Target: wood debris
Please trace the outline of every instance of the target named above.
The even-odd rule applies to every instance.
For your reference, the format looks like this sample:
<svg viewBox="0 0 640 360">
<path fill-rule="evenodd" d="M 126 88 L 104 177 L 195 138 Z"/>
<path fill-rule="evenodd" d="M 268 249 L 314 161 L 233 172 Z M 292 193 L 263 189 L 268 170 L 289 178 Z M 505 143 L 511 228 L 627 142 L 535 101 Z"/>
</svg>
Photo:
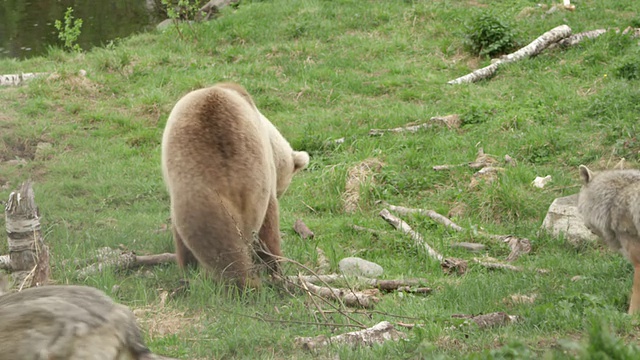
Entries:
<svg viewBox="0 0 640 360">
<path fill-rule="evenodd" d="M 504 56 L 494 63 L 486 67 L 476 70 L 471 73 L 456 79 L 449 81 L 448 84 L 457 84 L 477 82 L 477 81 L 488 78 L 494 75 L 501 64 L 513 62 L 539 54 L 550 45 L 571 35 L 571 28 L 566 25 L 561 25 L 546 32 L 526 46 L 513 53 Z"/>
<path fill-rule="evenodd" d="M 456 314 L 452 315 L 452 318 L 468 319 L 477 325 L 480 329 L 484 329 L 497 326 L 501 326 L 510 324 L 515 322 L 520 319 L 516 316 L 507 314 L 503 312 L 495 312 L 487 314 L 479 315 L 475 315 Z"/>
<path fill-rule="evenodd" d="M 75 275 L 79 278 L 86 278 L 101 272 L 108 268 L 119 270 L 131 269 L 142 266 L 151 266 L 176 262 L 176 256 L 172 253 L 168 253 L 152 255 L 139 256 L 130 251 L 125 251 L 117 250 L 106 247 L 98 250 L 94 256 L 95 262 L 77 271 Z"/>
<path fill-rule="evenodd" d="M 417 132 L 420 130 L 430 128 L 436 125 L 444 125 L 450 129 L 459 128 L 461 125 L 461 120 L 459 114 L 451 114 L 451 115 L 431 117 L 428 122 L 422 123 L 418 123 L 412 122 L 400 127 L 385 129 L 372 129 L 369 131 L 369 135 L 374 136 L 380 136 L 386 133 L 404 133 L 402 132 L 413 133 Z"/>
<path fill-rule="evenodd" d="M 406 337 L 406 335 L 396 330 L 391 322 L 383 321 L 369 328 L 342 334 L 330 337 L 325 336 L 309 337 L 295 337 L 295 344 L 307 350 L 313 350 L 333 344 L 338 345 L 348 345 L 353 347 L 362 346 L 370 346 L 383 343 L 387 341 L 397 341 Z"/>
<path fill-rule="evenodd" d="M 296 220 L 293 226 L 294 231 L 303 239 L 313 239 L 315 235 L 301 219 L 296 219 Z"/>
</svg>

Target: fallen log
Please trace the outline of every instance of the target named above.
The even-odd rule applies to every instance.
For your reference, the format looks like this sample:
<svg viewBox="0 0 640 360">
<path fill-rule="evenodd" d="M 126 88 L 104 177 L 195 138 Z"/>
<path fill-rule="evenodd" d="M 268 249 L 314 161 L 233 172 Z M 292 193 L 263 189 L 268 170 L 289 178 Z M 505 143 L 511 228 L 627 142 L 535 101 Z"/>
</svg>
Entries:
<svg viewBox="0 0 640 360">
<path fill-rule="evenodd" d="M 524 47 L 513 53 L 504 56 L 492 64 L 483 68 L 476 70 L 471 73 L 448 82 L 447 84 L 452 84 L 471 83 L 488 78 L 494 75 L 500 65 L 506 63 L 515 62 L 525 58 L 533 56 L 538 54 L 552 44 L 571 35 L 571 28 L 566 25 L 561 25 L 548 31 Z"/>
<path fill-rule="evenodd" d="M 75 272 L 78 278 L 85 278 L 100 273 L 108 268 L 119 270 L 131 269 L 143 266 L 151 266 L 176 262 L 176 255 L 172 253 L 167 253 L 151 255 L 143 255 L 139 256 L 129 251 L 122 251 L 109 248 L 102 248 L 97 251 L 96 258 L 99 260 Z"/>
<path fill-rule="evenodd" d="M 446 259 L 428 244 L 420 234 L 416 232 L 405 222 L 401 219 L 391 214 L 388 209 L 383 209 L 379 214 L 382 218 L 394 227 L 412 238 L 417 246 L 422 247 L 426 250 L 428 255 L 441 263 Z"/>
<path fill-rule="evenodd" d="M 479 315 L 475 315 L 455 314 L 450 317 L 455 318 L 470 319 L 474 323 L 481 329 L 490 328 L 490 327 L 506 325 L 518 321 L 519 319 L 518 317 L 513 315 L 509 315 L 503 312 L 496 312 L 487 314 Z"/>
<path fill-rule="evenodd" d="M 353 347 L 362 346 L 370 346 L 374 344 L 380 344 L 389 341 L 397 341 L 406 337 L 406 335 L 396 330 L 390 322 L 384 321 L 369 328 L 342 334 L 330 337 L 325 336 L 309 337 L 295 337 L 295 344 L 306 350 L 313 350 L 333 344 L 340 345 L 348 345 Z"/>
<path fill-rule="evenodd" d="M 367 308 L 373 308 L 380 299 L 376 296 L 380 294 L 378 289 L 369 289 L 361 291 L 357 291 L 350 289 L 335 288 L 324 286 L 319 286 L 302 279 L 294 280 L 290 277 L 289 280 L 301 286 L 305 290 L 312 294 L 328 300 L 336 300 L 342 302 L 345 306 Z"/>
<path fill-rule="evenodd" d="M 16 86 L 21 84 L 31 79 L 41 76 L 50 74 L 46 72 L 42 72 L 40 73 L 28 73 L 12 74 L 0 75 L 0 86 Z"/>
</svg>

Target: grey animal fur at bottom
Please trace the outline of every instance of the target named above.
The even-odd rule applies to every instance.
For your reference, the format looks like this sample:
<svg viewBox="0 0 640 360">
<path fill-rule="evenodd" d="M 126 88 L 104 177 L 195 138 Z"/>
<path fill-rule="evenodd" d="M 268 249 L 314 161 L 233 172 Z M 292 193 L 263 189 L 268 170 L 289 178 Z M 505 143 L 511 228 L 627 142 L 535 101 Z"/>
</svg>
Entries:
<svg viewBox="0 0 640 360">
<path fill-rule="evenodd" d="M 64 286 L 60 285 L 31 288 L 0 296 L 0 360 L 49 360 L 54 359 L 77 360 L 136 360 L 171 359 L 152 354 L 145 344 L 133 314 L 126 306 L 115 303 L 105 294 L 97 289 L 85 286 Z"/>
<path fill-rule="evenodd" d="M 629 313 L 634 314 L 640 312 L 640 170 L 611 170 L 599 172 L 593 172 L 582 164 L 579 169 L 583 184 L 578 199 L 578 210 L 583 218 L 585 225 L 595 234 L 604 240 L 608 246 L 624 255 L 634 265 L 634 278 Z"/>
</svg>

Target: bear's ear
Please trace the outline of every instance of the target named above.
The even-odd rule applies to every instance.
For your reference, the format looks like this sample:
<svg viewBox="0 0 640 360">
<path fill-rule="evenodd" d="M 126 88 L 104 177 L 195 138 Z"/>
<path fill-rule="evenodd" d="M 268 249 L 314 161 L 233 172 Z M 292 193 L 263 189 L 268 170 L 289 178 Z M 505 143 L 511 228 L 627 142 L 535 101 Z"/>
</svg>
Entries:
<svg viewBox="0 0 640 360">
<path fill-rule="evenodd" d="M 586 166 L 582 165 L 580 165 L 579 168 L 580 175 L 582 179 L 584 184 L 588 184 L 589 182 L 593 180 L 593 174 Z"/>
<path fill-rule="evenodd" d="M 309 163 L 309 155 L 307 152 L 303 151 L 294 151 L 293 154 L 294 169 L 294 173 L 300 170 L 305 168 Z"/>
</svg>

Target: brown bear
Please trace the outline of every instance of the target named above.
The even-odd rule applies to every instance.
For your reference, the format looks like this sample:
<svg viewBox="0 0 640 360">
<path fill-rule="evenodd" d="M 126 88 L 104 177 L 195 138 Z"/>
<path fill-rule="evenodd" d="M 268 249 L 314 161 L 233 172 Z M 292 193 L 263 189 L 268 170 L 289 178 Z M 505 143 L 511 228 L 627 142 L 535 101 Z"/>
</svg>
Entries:
<svg viewBox="0 0 640 360">
<path fill-rule="evenodd" d="M 163 134 L 161 159 L 164 179 L 170 195 L 172 228 L 178 262 L 181 267 L 191 264 L 201 264 L 209 274 L 221 279 L 230 279 L 242 286 L 256 287 L 260 283 L 255 270 L 255 254 L 266 264 L 271 272 L 279 272 L 277 257 L 281 257 L 278 199 L 288 187 L 294 174 L 309 164 L 308 152 L 293 150 L 288 142 L 265 116 L 257 108 L 250 95 L 242 86 L 231 83 L 222 83 L 211 87 L 192 91 L 179 100 L 170 114 Z"/>
</svg>

